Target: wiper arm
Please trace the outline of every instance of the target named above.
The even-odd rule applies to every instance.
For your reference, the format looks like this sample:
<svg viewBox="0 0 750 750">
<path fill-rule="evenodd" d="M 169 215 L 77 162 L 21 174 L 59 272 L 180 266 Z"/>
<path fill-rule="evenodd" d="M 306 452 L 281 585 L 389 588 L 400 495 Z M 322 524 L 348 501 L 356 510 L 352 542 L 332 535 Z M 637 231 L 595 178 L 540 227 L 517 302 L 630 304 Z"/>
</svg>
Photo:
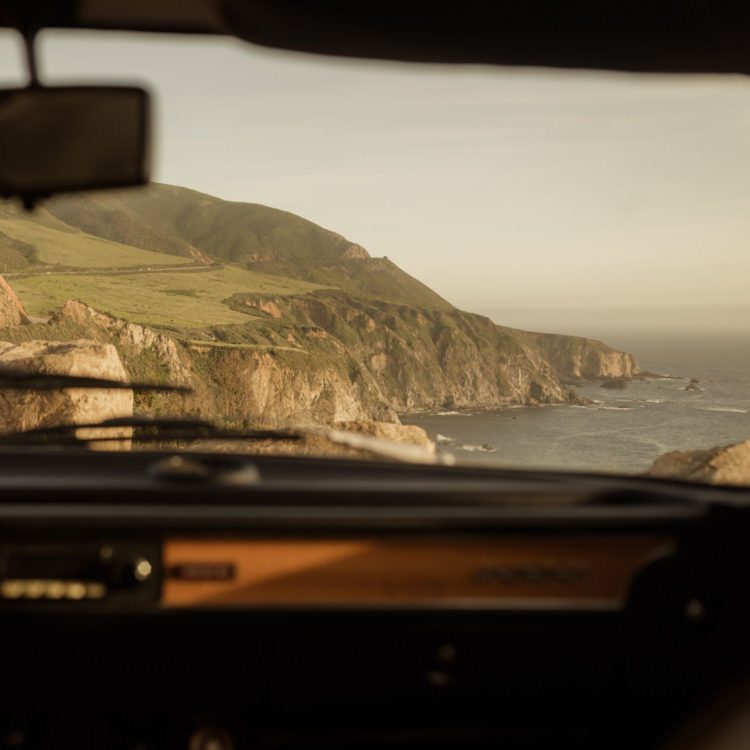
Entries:
<svg viewBox="0 0 750 750">
<path fill-rule="evenodd" d="M 46 444 L 84 446 L 92 443 L 129 441 L 150 442 L 205 440 L 301 440 L 304 436 L 299 431 L 278 429 L 232 430 L 223 429 L 210 422 L 198 419 L 172 418 L 151 418 L 140 415 L 135 415 L 88 423 L 54 425 L 0 436 L 0 445 L 42 445 Z M 133 433 L 123 433 L 126 428 L 131 428 Z M 97 434 L 91 435 L 85 433 L 95 430 Z"/>
<path fill-rule="evenodd" d="M 135 441 L 142 442 L 193 441 L 197 440 L 216 441 L 261 441 L 266 440 L 301 441 L 308 437 L 323 437 L 333 443 L 383 459 L 414 463 L 454 463 L 450 455 L 437 455 L 420 446 L 405 444 L 373 437 L 352 431 L 321 427 L 295 427 L 288 429 L 267 429 L 233 430 L 224 429 L 210 422 L 198 419 L 172 418 L 152 418 L 140 415 L 134 415 L 83 424 L 65 424 L 0 435 L 0 445 L 10 446 L 27 445 L 46 445 L 86 447 L 90 444 Z M 124 428 L 132 428 L 133 433 L 123 433 Z"/>
<path fill-rule="evenodd" d="M 192 393 L 193 389 L 189 387 L 165 383 L 135 382 L 124 382 L 101 378 L 70 375 L 64 375 L 41 373 L 28 373 L 4 370 L 0 370 L 0 390 L 33 390 L 40 391 L 76 388 L 90 388 L 120 390 L 130 390 L 138 392 L 153 392 L 157 391 L 181 393 Z"/>
</svg>

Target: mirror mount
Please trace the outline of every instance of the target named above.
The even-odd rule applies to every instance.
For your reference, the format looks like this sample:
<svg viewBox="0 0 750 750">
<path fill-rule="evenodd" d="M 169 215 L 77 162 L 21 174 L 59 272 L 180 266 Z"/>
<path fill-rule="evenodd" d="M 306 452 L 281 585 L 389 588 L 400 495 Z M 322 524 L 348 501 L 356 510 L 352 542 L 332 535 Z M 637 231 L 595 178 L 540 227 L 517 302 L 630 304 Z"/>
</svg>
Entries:
<svg viewBox="0 0 750 750">
<path fill-rule="evenodd" d="M 61 18 L 71 11 L 74 0 L 9 0 L 5 11 L 22 40 L 28 80 L 24 88 L 0 89 L 0 198 L 18 198 L 26 210 L 32 210 L 39 201 L 58 193 L 137 186 L 148 183 L 150 155 L 150 101 L 148 93 L 141 88 L 120 86 L 45 86 L 40 79 L 36 47 L 37 33 L 54 18 Z"/>
<path fill-rule="evenodd" d="M 42 86 L 39 77 L 36 50 L 36 41 L 38 30 L 36 26 L 29 26 L 21 32 L 27 69 L 29 78 L 28 85 L 29 88 L 37 88 Z M 39 201 L 47 196 L 27 194 L 20 196 L 21 205 L 25 211 L 32 212 L 36 207 Z"/>
<path fill-rule="evenodd" d="M 29 78 L 28 88 L 33 88 L 41 86 L 39 78 L 36 51 L 36 39 L 38 31 L 35 27 L 30 27 L 22 32 L 22 36 L 26 62 Z"/>
</svg>

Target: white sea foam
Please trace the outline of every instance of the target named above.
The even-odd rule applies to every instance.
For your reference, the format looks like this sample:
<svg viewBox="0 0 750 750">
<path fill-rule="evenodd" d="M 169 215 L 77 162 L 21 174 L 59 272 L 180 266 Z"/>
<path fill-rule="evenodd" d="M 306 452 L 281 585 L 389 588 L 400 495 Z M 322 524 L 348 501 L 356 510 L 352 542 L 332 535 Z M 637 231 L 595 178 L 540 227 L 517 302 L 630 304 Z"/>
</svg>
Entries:
<svg viewBox="0 0 750 750">
<path fill-rule="evenodd" d="M 702 410 L 716 412 L 741 413 L 746 414 L 749 410 L 744 409 L 724 407 L 707 407 Z"/>
<path fill-rule="evenodd" d="M 495 452 L 496 449 L 494 447 L 486 445 L 464 444 L 460 446 L 461 451 L 462 450 L 470 452 Z"/>
<path fill-rule="evenodd" d="M 439 443 L 454 443 L 455 439 L 451 437 L 440 434 L 436 434 L 436 442 Z"/>
</svg>

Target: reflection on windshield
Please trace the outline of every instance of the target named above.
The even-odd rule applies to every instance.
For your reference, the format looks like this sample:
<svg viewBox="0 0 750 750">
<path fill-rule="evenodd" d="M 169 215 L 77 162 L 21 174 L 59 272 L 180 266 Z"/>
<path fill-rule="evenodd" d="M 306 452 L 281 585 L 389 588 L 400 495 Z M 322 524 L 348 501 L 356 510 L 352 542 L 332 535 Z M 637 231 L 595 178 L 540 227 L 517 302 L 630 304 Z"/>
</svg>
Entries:
<svg viewBox="0 0 750 750">
<path fill-rule="evenodd" d="M 161 182 L 139 189 L 52 198 L 31 215 L 10 203 L 0 204 L 0 370 L 180 385 L 191 392 L 0 389 L 4 432 L 131 417 L 205 420 L 224 430 L 322 427 L 423 449 L 431 454 L 491 465 L 671 475 L 702 482 L 750 483 L 750 404 L 750 316 L 744 297 L 749 266 L 745 249 L 750 102 L 746 82 L 499 71 L 338 63 L 239 50 L 224 43 L 187 41 L 164 63 L 159 45 L 117 38 L 87 50 L 101 52 L 110 69 L 144 73 L 163 105 Z M 60 33 L 45 38 L 51 68 L 70 74 L 84 66 L 86 46 Z M 250 116 L 234 90 L 207 83 L 238 67 L 275 86 L 256 87 Z M 308 453 L 340 452 L 317 432 L 306 444 Z M 184 90 L 191 69 L 203 90 Z M 270 440 L 262 450 L 288 450 Z"/>
</svg>

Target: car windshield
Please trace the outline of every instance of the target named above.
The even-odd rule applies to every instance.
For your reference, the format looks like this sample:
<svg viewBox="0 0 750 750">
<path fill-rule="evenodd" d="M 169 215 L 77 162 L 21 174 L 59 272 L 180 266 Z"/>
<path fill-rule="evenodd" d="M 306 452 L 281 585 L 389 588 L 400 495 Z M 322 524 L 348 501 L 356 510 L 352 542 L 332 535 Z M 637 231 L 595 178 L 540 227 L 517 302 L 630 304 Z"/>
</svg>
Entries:
<svg viewBox="0 0 750 750">
<path fill-rule="evenodd" d="M 55 196 L 30 213 L 13 201 L 0 202 L 0 370 L 177 384 L 192 392 L 0 390 L 0 419 L 4 433 L 129 416 L 205 419 L 225 429 L 305 428 L 299 449 L 324 454 L 331 429 L 419 446 L 426 454 L 494 466 L 656 475 L 723 484 L 750 484 L 750 209 L 750 84 L 745 77 L 669 76 L 351 61 L 259 49 L 236 40 L 52 31 L 40 37 L 41 74 L 45 83 L 125 82 L 146 85 L 155 100 L 154 183 L 144 188 Z M 5 86 L 24 83 L 19 42 L 10 33 L 0 36 L 0 75 Z M 290 451 L 288 441 L 270 437 L 247 450 Z"/>
</svg>

